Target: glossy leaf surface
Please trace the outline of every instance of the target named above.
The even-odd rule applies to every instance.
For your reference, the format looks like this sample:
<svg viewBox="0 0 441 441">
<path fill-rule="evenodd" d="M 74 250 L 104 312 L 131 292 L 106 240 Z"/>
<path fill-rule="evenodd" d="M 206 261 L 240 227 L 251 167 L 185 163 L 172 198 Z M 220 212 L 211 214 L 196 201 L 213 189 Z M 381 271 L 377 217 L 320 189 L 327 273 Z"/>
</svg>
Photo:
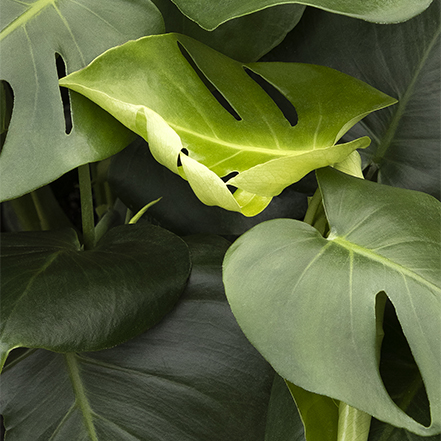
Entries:
<svg viewBox="0 0 441 441">
<path fill-rule="evenodd" d="M 152 154 L 159 162 L 187 179 L 198 198 L 207 205 L 215 205 L 250 216 L 258 214 L 268 205 L 272 197 L 316 168 L 339 162 L 357 148 L 365 148 L 370 142 L 366 137 L 344 144 L 335 144 L 347 130 L 370 112 L 394 104 L 395 100 L 363 83 L 336 71 L 313 65 L 277 63 L 254 63 L 243 65 L 187 37 L 175 34 L 142 38 L 108 51 L 87 67 L 60 80 L 60 84 L 83 94 L 97 103 L 135 132 L 147 140 Z M 246 68 L 275 86 L 294 105 L 298 115 L 298 124 L 293 126 L 268 94 L 246 73 Z M 229 103 L 237 115 L 230 114 L 216 99 L 181 52 L 179 44 L 189 53 L 197 67 Z M 221 178 L 231 173 L 239 173 L 224 182 Z M 233 195 L 230 191 L 228 185 L 238 188 Z M 130 65 L 130 76 L 126 75 Z"/>
<path fill-rule="evenodd" d="M 284 378 L 305 389 L 337 399 L 398 427 L 402 427 L 421 435 L 433 435 L 441 432 L 441 411 L 439 399 L 441 358 L 439 340 L 441 330 L 440 305 L 441 298 L 440 249 L 440 203 L 429 195 L 385 186 L 351 177 L 329 168 L 317 172 L 327 217 L 331 228 L 330 237 L 324 238 L 310 225 L 293 220 L 273 220 L 254 227 L 233 244 L 226 256 L 224 264 L 224 281 L 228 298 L 238 322 L 252 343 Z M 376 326 L 376 296 L 383 290 L 393 305 L 425 384 L 430 405 L 432 421 L 429 428 L 418 423 L 403 412 L 391 399 L 384 386 L 378 369 L 379 353 Z"/>
<path fill-rule="evenodd" d="M 149 0 L 87 0 L 63 2 L 56 0 L 36 0 L 25 2 L 2 0 L 0 19 L 0 48 L 2 55 L 0 78 L 11 86 L 14 97 L 13 111 L 5 143 L 0 156 L 0 200 L 15 198 L 49 183 L 68 171 L 82 164 L 103 159 L 121 150 L 134 138 L 116 121 L 92 103 L 75 94 L 70 95 L 71 114 L 73 125 L 72 131 L 67 134 L 57 74 L 56 57 L 62 56 L 68 73 L 80 69 L 101 53 L 111 47 L 142 36 L 163 32 L 163 21 L 160 13 Z"/>
<path fill-rule="evenodd" d="M 274 372 L 268 364 L 248 342 L 234 319 L 223 292 L 220 262 L 229 243 L 218 237 L 200 237 L 189 240 L 194 266 L 187 288 L 175 308 L 155 327 L 124 344 L 108 350 L 91 353 L 61 355 L 38 350 L 9 368 L 2 375 L 2 408 L 9 441 L 69 441 L 73 440 L 126 441 L 142 440 L 157 441 L 256 441 L 264 439 L 266 413 Z"/>
<path fill-rule="evenodd" d="M 137 224 L 112 228 L 91 251 L 82 251 L 74 230 L 63 230 L 48 232 L 5 233 L 2 238 L 1 289 L 2 293 L 1 312 L 0 345 L 7 350 L 16 347 L 44 348 L 59 352 L 95 350 L 111 347 L 129 339 L 155 324 L 173 307 L 183 290 L 190 272 L 190 260 L 188 248 L 180 238 L 161 228 L 145 224 Z"/>
<path fill-rule="evenodd" d="M 440 199 L 441 195 L 440 169 L 441 165 L 441 127 L 439 123 L 441 117 L 440 64 L 440 38 L 441 24 L 440 1 L 435 1 L 426 11 L 408 22 L 389 26 L 377 25 L 308 8 L 299 24 L 278 47 L 265 57 L 264 61 L 285 61 L 321 64 L 341 71 L 362 80 L 400 100 L 398 104 L 370 115 L 351 129 L 343 139 L 347 141 L 366 135 L 373 141 L 367 149 L 360 151 L 365 167 L 370 167 L 370 175 L 378 169 L 378 182 L 385 184 L 426 192 Z M 337 47 L 339 55 L 334 55 Z"/>
<path fill-rule="evenodd" d="M 257 60 L 282 41 L 286 35 L 299 21 L 305 9 L 303 5 L 286 4 L 263 10 L 228 21 L 213 31 L 207 31 L 181 13 L 171 0 L 153 0 L 163 15 L 167 32 L 177 32 L 191 37 L 236 60 L 244 62 L 253 62 Z"/>
<path fill-rule="evenodd" d="M 375 0 L 296 0 L 244 0 L 237 2 L 231 0 L 222 2 L 215 0 L 172 0 L 176 5 L 189 17 L 203 27 L 210 30 L 233 18 L 238 17 L 276 5 L 287 4 L 300 4 L 312 6 L 338 14 L 346 15 L 369 21 L 384 23 L 394 23 L 407 20 L 420 13 L 430 5 L 431 0 L 392 0 L 380 2 Z"/>
</svg>

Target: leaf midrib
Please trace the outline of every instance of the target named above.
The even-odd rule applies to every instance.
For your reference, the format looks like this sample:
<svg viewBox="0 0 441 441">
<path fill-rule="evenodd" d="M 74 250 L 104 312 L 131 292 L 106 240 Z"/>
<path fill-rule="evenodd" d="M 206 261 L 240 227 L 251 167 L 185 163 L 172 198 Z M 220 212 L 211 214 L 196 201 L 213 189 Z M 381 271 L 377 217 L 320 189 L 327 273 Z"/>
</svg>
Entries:
<svg viewBox="0 0 441 441">
<path fill-rule="evenodd" d="M 355 253 L 381 264 L 397 272 L 414 280 L 430 289 L 431 291 L 435 291 L 441 294 L 441 288 L 433 283 L 425 279 L 416 273 L 400 264 L 393 261 L 386 257 L 376 253 L 369 249 L 358 245 L 339 236 L 334 236 L 331 234 L 327 239 L 351 252 Z"/>
<path fill-rule="evenodd" d="M 65 358 L 67 363 L 69 374 L 75 397 L 76 402 L 82 414 L 86 429 L 92 441 L 99 441 L 94 425 L 93 420 L 94 415 L 86 395 L 82 380 L 81 380 L 78 362 L 74 353 L 66 353 Z"/>
<path fill-rule="evenodd" d="M 397 110 L 394 115 L 388 129 L 385 134 L 381 143 L 379 143 L 377 151 L 372 159 L 372 163 L 379 164 L 384 157 L 394 138 L 401 119 L 406 109 L 408 103 L 414 91 L 415 86 L 421 72 L 441 32 L 441 24 L 435 33 L 433 38 L 430 42 L 421 58 L 412 78 L 406 89 L 402 99 L 399 100 Z"/>
<path fill-rule="evenodd" d="M 248 151 L 258 153 L 262 153 L 277 157 L 299 156 L 309 154 L 317 150 L 326 150 L 336 146 L 335 144 L 323 147 L 317 147 L 313 146 L 309 149 L 301 150 L 292 150 L 285 147 L 285 149 L 271 149 L 264 147 L 257 146 L 257 147 L 234 143 L 229 142 L 218 138 L 207 136 L 175 124 L 169 122 L 164 119 L 164 120 L 179 136 L 179 132 L 183 132 L 221 146 L 225 146 L 240 151 Z M 60 86 L 71 88 L 79 93 L 82 93 L 88 91 L 107 97 L 111 102 L 132 106 L 138 108 L 145 108 L 154 111 L 146 106 L 140 105 L 136 105 L 117 99 L 102 91 L 75 83 L 72 83 L 60 81 Z M 162 117 L 159 113 L 155 112 L 158 115 L 162 118 Z M 87 98 L 88 95 L 84 94 Z"/>
<path fill-rule="evenodd" d="M 49 5 L 55 6 L 56 0 L 38 0 L 29 8 L 22 14 L 13 21 L 0 32 L 0 41 L 1 41 L 14 31 L 31 20 L 35 17 L 45 8 Z"/>
</svg>

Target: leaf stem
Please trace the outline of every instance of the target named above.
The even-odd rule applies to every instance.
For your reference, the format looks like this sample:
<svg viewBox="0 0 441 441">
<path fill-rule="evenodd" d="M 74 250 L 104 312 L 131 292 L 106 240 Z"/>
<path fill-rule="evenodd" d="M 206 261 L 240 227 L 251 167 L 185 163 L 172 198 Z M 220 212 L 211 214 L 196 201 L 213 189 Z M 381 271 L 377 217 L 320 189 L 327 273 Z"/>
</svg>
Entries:
<svg viewBox="0 0 441 441">
<path fill-rule="evenodd" d="M 339 407 L 338 432 L 337 441 L 367 441 L 369 436 L 370 427 L 372 416 L 357 409 L 343 402 L 340 402 Z"/>
<path fill-rule="evenodd" d="M 81 205 L 82 226 L 83 234 L 84 247 L 86 250 L 94 248 L 95 243 L 94 213 L 92 190 L 90 171 L 89 164 L 85 164 L 78 167 L 79 185 L 80 189 Z"/>
<path fill-rule="evenodd" d="M 60 228 L 74 228 L 74 227 L 60 206 L 49 185 L 47 185 L 36 190 L 31 193 L 32 200 L 35 206 L 36 211 L 40 220 L 40 225 L 42 230 L 48 230 Z"/>
<path fill-rule="evenodd" d="M 309 201 L 308 209 L 307 210 L 304 218 L 304 222 L 307 223 L 312 226 L 314 222 L 316 214 L 317 211 L 322 201 L 322 198 L 321 193 L 319 188 L 317 188 L 317 190 Z"/>
<path fill-rule="evenodd" d="M 18 220 L 20 226 L 22 230 L 27 231 L 37 231 L 41 230 L 41 224 L 38 212 L 37 211 L 31 194 L 27 194 L 16 199 L 12 200 L 8 202 L 11 206 Z"/>
</svg>

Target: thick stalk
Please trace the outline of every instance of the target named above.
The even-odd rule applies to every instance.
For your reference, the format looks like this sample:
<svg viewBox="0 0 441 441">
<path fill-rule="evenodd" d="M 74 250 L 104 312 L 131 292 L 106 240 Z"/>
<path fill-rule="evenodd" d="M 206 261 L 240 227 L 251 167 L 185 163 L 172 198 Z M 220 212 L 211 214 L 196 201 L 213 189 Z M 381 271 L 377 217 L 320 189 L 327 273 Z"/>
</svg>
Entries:
<svg viewBox="0 0 441 441">
<path fill-rule="evenodd" d="M 338 432 L 337 441 L 368 441 L 371 420 L 371 416 L 343 402 L 340 402 L 339 407 Z"/>
<path fill-rule="evenodd" d="M 95 242 L 94 213 L 91 179 L 89 165 L 90 164 L 86 164 L 78 167 L 79 182 L 81 202 L 81 208 L 82 224 L 84 247 L 86 250 L 94 248 Z"/>
<path fill-rule="evenodd" d="M 19 198 L 7 202 L 7 204 L 10 204 L 14 212 L 17 217 L 19 224 L 22 230 L 27 231 L 38 231 L 42 229 L 40 220 L 39 215 L 37 211 L 31 194 L 27 194 Z"/>
<path fill-rule="evenodd" d="M 60 206 L 53 193 L 50 186 L 44 186 L 32 192 L 31 195 L 33 201 L 40 220 L 42 230 L 50 230 L 67 227 L 70 228 L 74 228 L 72 224 Z"/>
<path fill-rule="evenodd" d="M 322 198 L 321 194 L 320 189 L 317 188 L 317 189 L 313 196 L 309 199 L 309 203 L 308 208 L 305 215 L 304 222 L 310 224 L 308 225 L 313 225 L 316 215 L 318 209 L 319 209 L 320 205 L 322 202 Z"/>
</svg>

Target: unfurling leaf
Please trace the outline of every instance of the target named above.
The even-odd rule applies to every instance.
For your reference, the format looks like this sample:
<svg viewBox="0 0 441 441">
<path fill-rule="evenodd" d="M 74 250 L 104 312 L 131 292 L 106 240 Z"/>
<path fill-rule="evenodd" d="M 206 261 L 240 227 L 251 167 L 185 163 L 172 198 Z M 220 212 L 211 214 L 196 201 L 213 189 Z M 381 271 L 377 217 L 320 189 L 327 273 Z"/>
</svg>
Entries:
<svg viewBox="0 0 441 441">
<path fill-rule="evenodd" d="M 343 161 L 354 149 L 367 147 L 370 141 L 366 136 L 342 145 L 336 143 L 354 124 L 371 112 L 393 104 L 395 100 L 360 81 L 326 67 L 293 63 L 256 63 L 244 64 L 231 59 L 188 37 L 176 34 L 169 34 L 153 37 L 146 37 L 107 51 L 87 67 L 60 80 L 60 84 L 84 95 L 98 104 L 129 128 L 146 139 L 156 160 L 187 180 L 200 200 L 208 205 L 215 205 L 250 216 L 258 214 L 285 188 L 315 169 Z M 298 124 L 290 122 L 268 93 L 263 90 L 262 85 L 275 87 L 294 106 L 298 116 Z M 233 195 L 229 188 L 235 188 Z"/>
</svg>

